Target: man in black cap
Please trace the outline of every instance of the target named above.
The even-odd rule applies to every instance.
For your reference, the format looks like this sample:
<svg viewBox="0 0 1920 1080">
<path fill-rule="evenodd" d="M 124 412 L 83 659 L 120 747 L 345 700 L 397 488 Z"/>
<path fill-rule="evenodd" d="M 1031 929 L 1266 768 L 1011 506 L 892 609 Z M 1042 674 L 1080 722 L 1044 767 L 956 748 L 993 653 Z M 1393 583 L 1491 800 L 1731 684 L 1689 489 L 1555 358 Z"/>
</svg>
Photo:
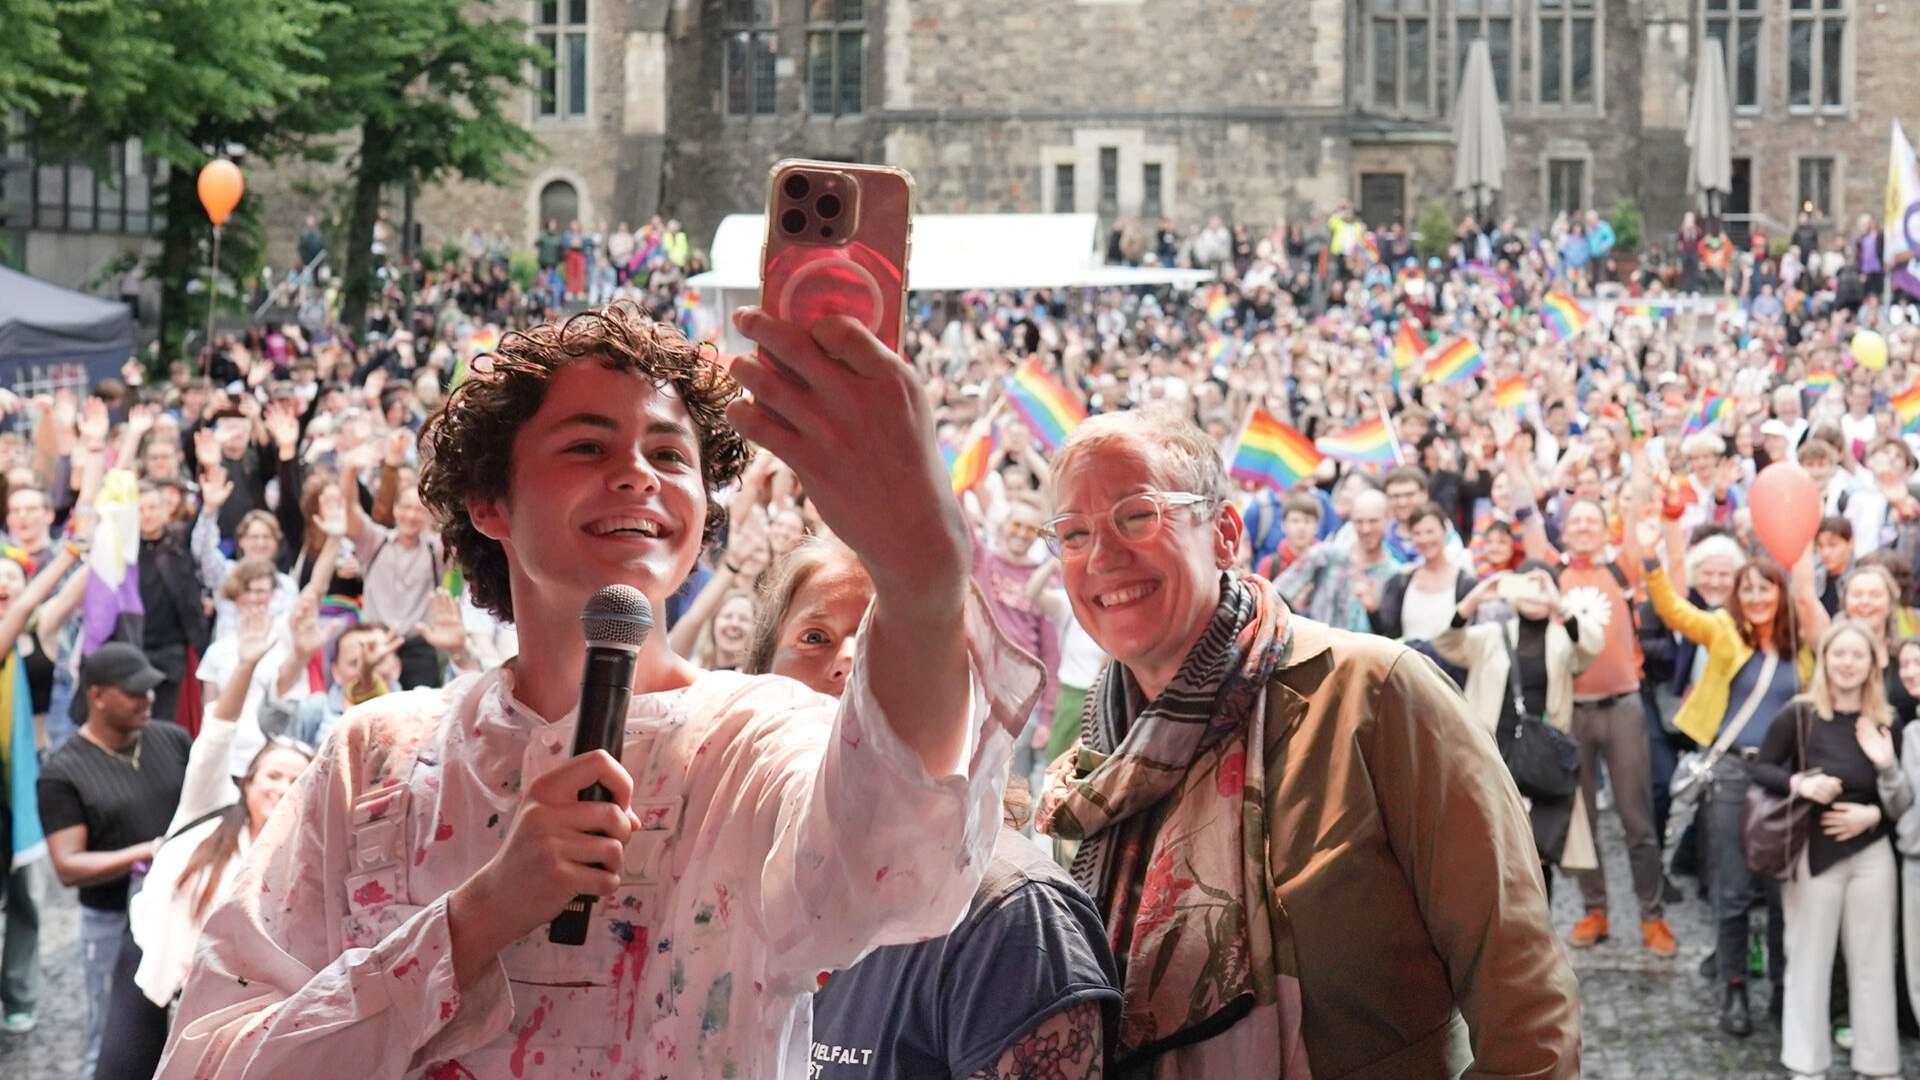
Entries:
<svg viewBox="0 0 1920 1080">
<path fill-rule="evenodd" d="M 91 1075 L 99 1052 L 111 977 L 126 928 L 130 880 L 136 868 L 144 870 L 172 818 L 182 792 L 191 741 L 185 730 L 170 721 L 150 721 L 155 689 L 167 679 L 138 648 L 128 643 L 108 642 L 82 661 L 75 712 L 86 709 L 78 732 L 47 759 L 38 781 L 38 805 L 53 867 L 62 884 L 79 888 L 88 1024 L 87 1062 L 83 1075 Z"/>
</svg>

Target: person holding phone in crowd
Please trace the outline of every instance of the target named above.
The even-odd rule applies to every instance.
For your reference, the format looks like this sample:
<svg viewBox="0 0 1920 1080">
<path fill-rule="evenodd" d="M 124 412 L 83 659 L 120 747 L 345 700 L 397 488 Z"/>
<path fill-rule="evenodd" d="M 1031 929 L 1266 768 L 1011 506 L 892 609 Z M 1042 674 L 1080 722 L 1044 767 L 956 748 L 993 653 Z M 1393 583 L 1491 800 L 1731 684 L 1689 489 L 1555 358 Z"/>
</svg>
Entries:
<svg viewBox="0 0 1920 1080">
<path fill-rule="evenodd" d="M 500 668 L 438 689 L 380 697 L 342 719 L 327 748 L 260 834 L 239 882 L 209 917 L 160 1076 L 280 1076 L 322 1058 L 393 1076 L 594 1075 L 800 1077 L 807 1075 L 807 1003 L 820 973 L 848 966 L 873 947 L 946 934 L 973 897 L 996 835 L 1011 746 L 1042 682 L 1036 663 L 1005 645 L 968 580 L 967 540 L 913 370 L 854 321 L 831 317 L 808 328 L 743 308 L 735 325 L 762 350 L 723 369 L 714 354 L 625 304 L 506 336 L 426 424 L 422 489 L 476 601 L 518 628 L 519 656 Z M 826 525 L 861 557 L 875 595 L 845 692 L 837 702 L 787 680 L 698 671 L 653 632 L 642 645 L 622 760 L 603 751 L 567 756 L 584 649 L 578 620 L 585 601 L 608 583 L 629 583 L 661 610 L 723 521 L 711 498 L 745 465 L 747 437 L 791 465 Z M 547 925 L 580 893 L 595 897 L 584 947 L 551 944 Z M 577 802 L 577 792 L 596 782 L 613 794 L 611 803 Z"/>
<path fill-rule="evenodd" d="M 1466 671 L 1465 693 L 1470 715 L 1487 727 L 1505 754 L 1519 723 L 1547 723 L 1563 733 L 1571 729 L 1573 679 L 1588 667 L 1601 648 L 1603 633 L 1566 609 L 1549 564 L 1536 560 L 1486 578 L 1458 603 L 1451 626 L 1432 641 L 1440 657 Z M 1554 865 L 1573 872 L 1597 866 L 1591 835 L 1592 825 L 1579 798 L 1552 799 L 1531 795 L 1527 806 L 1542 864 L 1543 878 L 1550 900 Z M 1515 617 L 1493 622 L 1474 622 L 1483 604 L 1496 597 L 1505 601 Z"/>
</svg>

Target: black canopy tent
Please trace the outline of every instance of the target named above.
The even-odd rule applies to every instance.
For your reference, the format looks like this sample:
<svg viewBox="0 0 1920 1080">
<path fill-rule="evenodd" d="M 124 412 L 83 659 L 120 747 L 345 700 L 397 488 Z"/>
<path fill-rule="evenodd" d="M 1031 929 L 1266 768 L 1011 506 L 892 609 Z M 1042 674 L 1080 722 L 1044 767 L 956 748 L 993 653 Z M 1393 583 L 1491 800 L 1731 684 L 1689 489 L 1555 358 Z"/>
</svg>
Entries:
<svg viewBox="0 0 1920 1080">
<path fill-rule="evenodd" d="M 0 266 L 0 387 L 41 389 L 50 382 L 92 384 L 109 377 L 117 377 L 133 349 L 133 320 L 128 306 L 57 286 Z"/>
</svg>

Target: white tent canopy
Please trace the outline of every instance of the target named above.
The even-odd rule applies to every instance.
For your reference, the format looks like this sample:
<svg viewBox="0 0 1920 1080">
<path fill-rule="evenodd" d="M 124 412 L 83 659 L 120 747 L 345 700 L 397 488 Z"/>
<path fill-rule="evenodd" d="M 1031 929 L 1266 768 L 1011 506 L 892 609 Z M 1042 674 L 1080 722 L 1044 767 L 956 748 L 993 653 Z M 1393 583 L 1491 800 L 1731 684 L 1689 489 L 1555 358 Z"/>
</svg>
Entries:
<svg viewBox="0 0 1920 1080">
<path fill-rule="evenodd" d="M 1114 266 L 1101 264 L 1097 216 L 1090 214 L 929 214 L 914 216 L 908 278 L 911 291 L 1015 290 L 1076 287 L 1117 287 L 1168 284 L 1190 287 L 1215 277 L 1210 270 Z M 734 214 L 722 219 L 709 250 L 712 270 L 692 277 L 688 285 L 697 290 L 713 324 L 723 328 L 723 348 L 742 352 L 747 344 L 733 335 L 727 313 L 758 298 L 765 217 L 759 214 Z"/>
</svg>

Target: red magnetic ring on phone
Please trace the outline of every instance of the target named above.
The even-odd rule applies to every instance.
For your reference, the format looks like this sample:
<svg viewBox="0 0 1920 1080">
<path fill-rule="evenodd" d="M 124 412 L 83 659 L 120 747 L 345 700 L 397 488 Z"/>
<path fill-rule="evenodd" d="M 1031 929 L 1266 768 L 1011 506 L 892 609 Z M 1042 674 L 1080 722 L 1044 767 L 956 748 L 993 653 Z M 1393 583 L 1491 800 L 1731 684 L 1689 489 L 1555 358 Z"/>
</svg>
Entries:
<svg viewBox="0 0 1920 1080">
<path fill-rule="evenodd" d="M 871 331 L 878 333 L 884 316 L 885 302 L 879 285 L 870 271 L 842 252 L 822 253 L 794 272 L 787 281 L 778 299 L 777 316 L 805 327 L 829 316 L 842 315 L 858 320 Z"/>
</svg>

